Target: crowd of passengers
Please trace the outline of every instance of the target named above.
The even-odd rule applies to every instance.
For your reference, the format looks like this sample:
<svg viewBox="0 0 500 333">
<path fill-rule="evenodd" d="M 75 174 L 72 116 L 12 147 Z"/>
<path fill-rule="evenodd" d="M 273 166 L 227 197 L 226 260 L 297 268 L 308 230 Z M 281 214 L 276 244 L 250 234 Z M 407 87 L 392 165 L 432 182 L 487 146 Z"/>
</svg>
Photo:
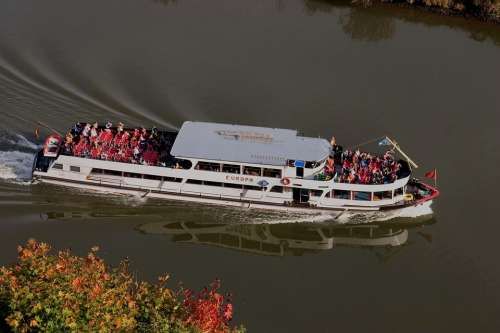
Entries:
<svg viewBox="0 0 500 333">
<path fill-rule="evenodd" d="M 150 131 L 143 127 L 132 130 L 126 130 L 121 122 L 115 127 L 109 121 L 103 128 L 96 122 L 92 124 L 76 123 L 70 131 L 66 134 L 63 147 L 63 154 L 80 157 L 113 161 L 158 166 L 170 166 L 178 168 L 182 167 L 180 164 L 175 162 L 169 152 L 173 143 L 167 136 L 161 135 L 154 126 Z"/>
<path fill-rule="evenodd" d="M 398 177 L 398 173 L 401 168 L 401 164 L 394 159 L 394 150 L 387 151 L 382 157 L 373 155 L 365 152 L 348 150 L 344 151 L 341 146 L 337 145 L 333 136 L 331 141 L 332 149 L 332 154 L 327 161 L 324 171 L 325 178 L 334 178 L 335 181 L 343 183 L 362 184 L 385 184 L 394 182 Z"/>
</svg>

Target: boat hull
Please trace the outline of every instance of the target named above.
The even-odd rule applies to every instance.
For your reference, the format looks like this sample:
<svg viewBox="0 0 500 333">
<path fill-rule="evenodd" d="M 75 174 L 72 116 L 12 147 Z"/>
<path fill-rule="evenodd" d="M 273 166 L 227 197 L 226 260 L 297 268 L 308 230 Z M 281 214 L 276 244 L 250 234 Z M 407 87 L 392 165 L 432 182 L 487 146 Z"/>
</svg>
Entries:
<svg viewBox="0 0 500 333">
<path fill-rule="evenodd" d="M 387 212 L 401 212 L 409 208 L 430 208 L 433 198 L 426 200 L 422 200 L 394 205 L 392 206 L 371 207 L 361 206 L 357 207 L 353 206 L 347 207 L 319 207 L 307 205 L 289 205 L 260 202 L 244 199 L 231 199 L 220 197 L 212 197 L 160 190 L 146 190 L 138 188 L 114 185 L 110 184 L 98 184 L 89 182 L 65 179 L 48 176 L 37 175 L 33 177 L 38 182 L 61 186 L 75 188 L 92 191 L 152 198 L 216 205 L 236 207 L 246 209 L 257 209 L 299 213 L 310 213 L 314 214 L 338 212 L 339 216 L 344 212 L 361 212 L 365 213 L 382 211 Z"/>
</svg>

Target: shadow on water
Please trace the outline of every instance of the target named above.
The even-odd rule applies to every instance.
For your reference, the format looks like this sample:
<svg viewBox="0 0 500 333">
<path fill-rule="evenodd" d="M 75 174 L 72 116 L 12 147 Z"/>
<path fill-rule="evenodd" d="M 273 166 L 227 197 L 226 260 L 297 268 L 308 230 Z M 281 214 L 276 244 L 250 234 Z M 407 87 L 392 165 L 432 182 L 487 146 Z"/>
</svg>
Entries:
<svg viewBox="0 0 500 333">
<path fill-rule="evenodd" d="M 339 23 L 344 33 L 354 40 L 369 41 L 374 41 L 389 40 L 394 36 L 396 29 L 396 24 L 393 16 L 384 12 L 379 12 L 369 8 L 350 6 L 348 2 L 336 1 L 312 0 L 305 0 L 304 3 L 306 12 L 312 15 L 319 13 L 337 14 Z M 348 8 L 348 11 L 339 11 L 340 8 Z"/>
<path fill-rule="evenodd" d="M 396 23 L 398 20 L 403 22 L 415 24 L 420 24 L 430 27 L 445 27 L 467 33 L 468 37 L 479 42 L 490 41 L 500 47 L 500 27 L 496 25 L 482 22 L 475 19 L 466 19 L 462 17 L 449 17 L 428 12 L 418 8 L 404 8 L 389 4 L 385 5 L 375 5 L 370 7 L 356 6 L 351 6 L 350 1 L 340 0 L 304 0 L 304 4 L 306 12 L 312 15 L 318 13 L 339 14 L 338 20 L 344 32 L 354 40 L 369 41 L 378 41 L 390 39 L 396 34 Z M 347 13 L 342 12 L 338 9 L 348 9 Z"/>
<path fill-rule="evenodd" d="M 345 33 L 354 40 L 367 41 L 379 41 L 392 39 L 396 32 L 396 21 L 400 21 L 415 24 L 420 24 L 430 27 L 445 27 L 467 33 L 469 38 L 479 42 L 490 41 L 500 47 L 500 27 L 494 24 L 482 22 L 474 18 L 470 19 L 440 15 L 436 13 L 428 12 L 421 8 L 406 8 L 391 4 L 380 4 L 367 7 L 359 5 L 352 5 L 350 0 L 304 0 L 304 11 L 310 15 L 320 13 L 337 15 L 339 23 Z M 152 0 L 152 1 L 166 6 L 179 4 L 182 0 Z M 275 9 L 279 12 L 283 12 L 286 8 L 286 3 L 280 0 L 275 0 Z"/>
</svg>

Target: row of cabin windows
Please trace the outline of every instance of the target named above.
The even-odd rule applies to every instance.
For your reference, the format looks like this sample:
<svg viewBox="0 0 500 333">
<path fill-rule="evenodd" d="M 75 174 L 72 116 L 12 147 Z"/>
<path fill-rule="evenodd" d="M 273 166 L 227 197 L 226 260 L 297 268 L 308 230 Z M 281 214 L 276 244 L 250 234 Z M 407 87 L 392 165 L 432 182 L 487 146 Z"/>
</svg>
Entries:
<svg viewBox="0 0 500 333">
<path fill-rule="evenodd" d="M 93 174 L 102 174 L 107 175 L 124 177 L 133 178 L 164 181 L 175 182 L 182 182 L 182 178 L 164 177 L 155 175 L 143 174 L 128 172 L 124 172 L 113 170 L 93 168 L 91 172 Z M 244 185 L 228 183 L 215 182 L 211 181 L 205 181 L 193 179 L 188 179 L 185 183 L 192 184 L 196 184 L 201 185 L 223 187 L 240 189 L 253 190 L 262 190 L 263 188 L 258 186 L 248 185 Z M 283 190 L 281 186 L 275 186 L 274 192 L 282 192 Z M 281 190 L 277 189 L 281 187 Z"/>
<path fill-rule="evenodd" d="M 327 198 L 367 201 L 376 201 L 386 199 L 393 199 L 392 191 L 373 192 L 373 198 L 372 196 L 372 192 L 340 190 L 333 190 L 325 194 Z M 182 178 L 165 177 L 154 175 L 143 174 L 103 169 L 93 168 L 91 173 L 125 177 L 132 178 L 138 178 L 171 182 L 182 182 Z M 259 186 L 217 182 L 192 179 L 188 179 L 185 183 L 193 184 L 240 189 L 253 190 L 259 190 L 266 189 Z M 320 197 L 324 191 L 320 190 L 313 190 L 309 190 L 309 195 L 315 197 Z M 282 186 L 273 186 L 270 191 L 276 193 L 283 193 L 284 189 Z M 404 191 L 404 187 L 394 190 L 394 197 L 403 195 Z M 70 170 L 76 172 L 80 172 L 80 167 L 70 166 Z M 56 164 L 52 167 L 55 169 L 62 169 L 62 164 Z"/>
<path fill-rule="evenodd" d="M 337 190 L 333 190 L 328 192 L 326 196 L 327 198 L 344 199 L 350 200 L 371 201 L 375 201 L 387 199 L 392 199 L 393 195 L 392 191 L 373 192 L 373 198 L 372 196 L 372 192 L 357 191 Z M 398 196 L 403 195 L 404 191 L 404 187 L 394 190 L 394 197 Z"/>
<path fill-rule="evenodd" d="M 52 167 L 52 169 L 63 170 L 63 164 L 57 163 L 55 163 Z M 70 171 L 75 172 L 80 172 L 80 167 L 76 166 L 70 166 Z"/>
<path fill-rule="evenodd" d="M 281 178 L 281 169 L 266 168 L 262 168 L 249 166 L 242 166 L 234 164 L 223 164 L 219 163 L 207 162 L 199 161 L 195 167 L 196 170 L 219 172 L 239 174 L 277 178 Z"/>
<path fill-rule="evenodd" d="M 231 188 L 249 190 L 257 190 L 259 191 L 267 189 L 264 187 L 249 185 L 243 185 L 239 184 L 227 183 L 209 181 L 205 181 L 194 179 L 189 179 L 185 182 L 188 184 L 192 184 L 210 186 L 220 187 Z"/>
<path fill-rule="evenodd" d="M 124 172 L 120 171 L 104 169 L 93 168 L 91 172 L 93 174 L 100 174 L 107 175 L 124 177 L 142 179 L 155 180 L 171 182 L 182 182 L 182 178 L 166 177 L 155 175 L 144 174 L 128 172 Z"/>
</svg>

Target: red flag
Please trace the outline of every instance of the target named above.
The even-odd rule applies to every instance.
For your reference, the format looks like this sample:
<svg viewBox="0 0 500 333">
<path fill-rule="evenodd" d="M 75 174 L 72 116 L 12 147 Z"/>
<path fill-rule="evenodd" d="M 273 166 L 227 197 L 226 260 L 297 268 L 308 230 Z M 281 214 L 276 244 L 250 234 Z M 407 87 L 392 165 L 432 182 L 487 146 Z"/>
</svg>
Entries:
<svg viewBox="0 0 500 333">
<path fill-rule="evenodd" d="M 425 174 L 424 176 L 427 178 L 433 179 L 436 180 L 437 178 L 437 169 L 435 169 L 426 173 Z"/>
</svg>

